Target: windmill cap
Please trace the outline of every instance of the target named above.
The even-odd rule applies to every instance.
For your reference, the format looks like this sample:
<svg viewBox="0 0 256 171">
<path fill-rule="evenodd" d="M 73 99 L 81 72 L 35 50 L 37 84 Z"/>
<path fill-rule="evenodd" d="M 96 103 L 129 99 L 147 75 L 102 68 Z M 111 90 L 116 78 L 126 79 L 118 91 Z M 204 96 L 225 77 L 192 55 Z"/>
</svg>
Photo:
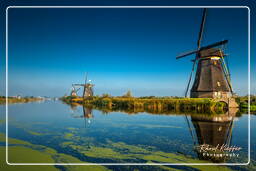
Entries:
<svg viewBox="0 0 256 171">
<path fill-rule="evenodd" d="M 223 53 L 220 49 L 216 48 L 209 48 L 211 49 L 207 49 L 200 51 L 200 56 L 201 58 L 206 57 L 214 56 L 221 57 L 223 56 Z"/>
</svg>

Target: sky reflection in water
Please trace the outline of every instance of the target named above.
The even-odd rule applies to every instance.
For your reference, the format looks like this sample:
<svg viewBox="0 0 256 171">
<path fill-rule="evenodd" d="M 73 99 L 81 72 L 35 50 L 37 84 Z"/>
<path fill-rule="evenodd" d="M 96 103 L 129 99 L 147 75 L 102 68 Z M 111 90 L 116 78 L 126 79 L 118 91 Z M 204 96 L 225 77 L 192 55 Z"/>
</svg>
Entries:
<svg viewBox="0 0 256 171">
<path fill-rule="evenodd" d="M 190 161 L 186 158 L 195 159 L 189 162 L 196 162 L 198 155 L 194 149 L 195 144 L 206 142 L 214 144 L 219 143 L 227 139 L 221 137 L 229 131 L 231 144 L 243 148 L 239 152 L 239 158 L 235 157 L 225 160 L 227 162 L 247 162 L 248 137 L 248 115 L 244 115 L 227 124 L 218 125 L 203 121 L 200 119 L 187 115 L 187 121 L 185 115 L 160 115 L 143 113 L 135 114 L 128 114 L 117 112 L 112 112 L 105 114 L 100 111 L 96 110 L 91 111 L 87 109 L 83 110 L 82 105 L 72 109 L 68 106 L 58 101 L 47 101 L 43 103 L 15 104 L 9 106 L 9 137 L 27 141 L 33 144 L 41 145 L 52 148 L 58 151 L 78 158 L 82 161 L 108 163 L 114 163 L 118 162 L 122 163 L 129 162 L 144 163 L 148 161 L 154 162 L 169 163 L 177 162 L 182 163 Z M 218 127 L 219 132 L 208 132 L 215 129 Z M 175 155 L 182 156 L 184 158 L 179 158 Z M 5 125 L 1 125 L 2 131 Z M 195 126 L 200 127 L 195 130 Z M 202 128 L 206 126 L 208 130 Z M 228 128 L 232 122 L 231 128 Z M 207 125 L 202 126 L 202 123 Z M 174 156 L 169 155 L 174 154 Z"/>
</svg>

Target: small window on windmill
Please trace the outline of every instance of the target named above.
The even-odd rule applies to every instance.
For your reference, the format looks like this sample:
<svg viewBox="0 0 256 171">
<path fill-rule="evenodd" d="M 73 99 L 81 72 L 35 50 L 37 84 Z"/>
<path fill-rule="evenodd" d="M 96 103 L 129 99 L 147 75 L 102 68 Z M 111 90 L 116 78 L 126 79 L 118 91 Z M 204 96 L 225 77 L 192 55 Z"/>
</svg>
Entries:
<svg viewBox="0 0 256 171">
<path fill-rule="evenodd" d="M 214 92 L 214 97 L 217 97 L 218 93 L 216 92 Z"/>
<path fill-rule="evenodd" d="M 221 125 L 218 129 L 218 131 L 221 131 L 222 130 L 222 126 Z"/>
<path fill-rule="evenodd" d="M 218 97 L 221 98 L 221 92 L 218 92 Z"/>
<path fill-rule="evenodd" d="M 219 81 L 217 81 L 217 82 L 218 87 L 222 86 L 221 85 Z"/>
</svg>

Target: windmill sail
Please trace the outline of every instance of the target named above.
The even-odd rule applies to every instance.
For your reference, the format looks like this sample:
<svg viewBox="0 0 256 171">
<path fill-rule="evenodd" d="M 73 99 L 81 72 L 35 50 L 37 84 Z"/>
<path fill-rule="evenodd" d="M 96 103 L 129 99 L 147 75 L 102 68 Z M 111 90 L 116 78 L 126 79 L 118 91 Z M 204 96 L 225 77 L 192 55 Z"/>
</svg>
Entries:
<svg viewBox="0 0 256 171">
<path fill-rule="evenodd" d="M 201 21 L 199 36 L 197 44 L 197 51 L 201 50 L 200 49 L 201 42 L 203 34 L 204 28 L 206 17 L 206 8 L 204 8 L 203 12 L 202 23 Z M 185 97 L 187 97 L 187 95 L 190 85 L 192 78 L 192 76 L 194 72 L 197 58 L 198 58 L 198 52 L 196 52 L 196 54 L 195 58 L 193 62 L 192 71 L 191 71 L 187 87 L 186 86 Z"/>
</svg>

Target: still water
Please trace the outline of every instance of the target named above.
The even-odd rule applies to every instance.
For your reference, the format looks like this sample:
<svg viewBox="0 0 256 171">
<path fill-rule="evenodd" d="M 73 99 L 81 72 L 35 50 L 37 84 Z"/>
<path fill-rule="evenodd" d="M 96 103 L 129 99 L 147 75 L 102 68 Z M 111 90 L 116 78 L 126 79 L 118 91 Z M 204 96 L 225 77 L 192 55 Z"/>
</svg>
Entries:
<svg viewBox="0 0 256 171">
<path fill-rule="evenodd" d="M 233 114 L 225 114 L 213 117 L 205 114 L 195 115 L 186 114 L 172 115 L 141 113 L 133 114 L 129 114 L 121 112 L 113 112 L 105 113 L 101 111 L 92 109 L 84 108 L 80 106 L 71 107 L 59 101 L 46 101 L 38 103 L 16 104 L 9 105 L 9 122 L 8 126 L 9 134 L 9 162 L 16 163 L 32 163 L 36 162 L 45 163 L 78 163 L 82 162 L 99 163 L 145 163 L 149 162 L 158 163 L 206 163 L 213 162 L 246 163 L 248 160 L 248 114 L 243 114 L 238 117 Z M 212 152 L 202 147 L 197 147 L 204 144 L 213 147 L 218 146 L 215 156 L 210 156 Z M 23 154 L 26 153 L 35 158 L 22 159 L 17 156 L 16 152 L 19 147 Z M 235 147 L 236 149 L 232 151 L 221 152 L 220 145 L 226 145 L 226 147 Z M 0 131 L 4 133 L 5 125 L 2 122 Z M 2 111 L 6 106 L 0 106 Z M 46 155 L 53 155 L 50 158 Z M 255 114 L 250 117 L 255 118 Z M 223 156 L 227 153 L 229 156 Z"/>
</svg>

